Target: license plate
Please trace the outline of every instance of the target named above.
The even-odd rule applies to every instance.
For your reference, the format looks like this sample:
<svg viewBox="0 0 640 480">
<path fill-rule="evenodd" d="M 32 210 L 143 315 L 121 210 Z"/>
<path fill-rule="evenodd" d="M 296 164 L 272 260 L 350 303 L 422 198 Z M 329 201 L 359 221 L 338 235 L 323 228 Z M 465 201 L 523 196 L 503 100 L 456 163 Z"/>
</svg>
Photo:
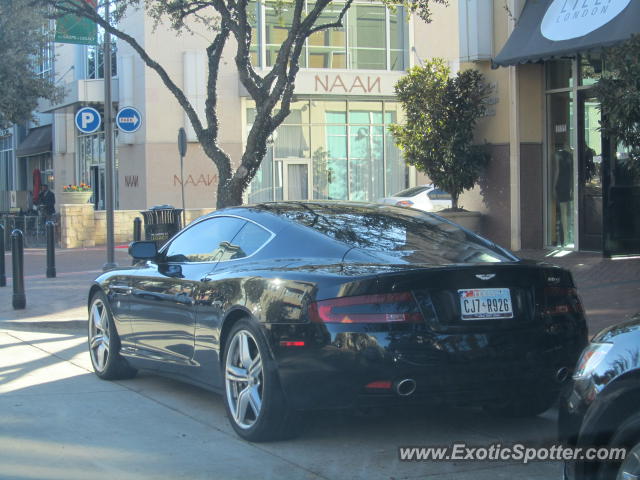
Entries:
<svg viewBox="0 0 640 480">
<path fill-rule="evenodd" d="M 509 288 L 486 288 L 484 289 L 462 289 L 458 290 L 460 300 L 461 314 L 462 320 L 506 319 L 507 318 L 513 318 L 513 312 Z"/>
</svg>

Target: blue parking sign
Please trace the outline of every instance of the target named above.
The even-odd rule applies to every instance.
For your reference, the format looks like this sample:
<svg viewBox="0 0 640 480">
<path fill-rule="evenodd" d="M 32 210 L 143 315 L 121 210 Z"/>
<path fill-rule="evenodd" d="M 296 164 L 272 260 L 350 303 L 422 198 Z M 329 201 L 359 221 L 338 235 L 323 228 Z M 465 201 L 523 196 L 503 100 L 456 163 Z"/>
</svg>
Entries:
<svg viewBox="0 0 640 480">
<path fill-rule="evenodd" d="M 96 132 L 100 128 L 101 124 L 101 117 L 99 112 L 95 109 L 91 107 L 83 107 L 76 112 L 75 119 L 75 124 L 79 131 L 87 134 Z"/>
<path fill-rule="evenodd" d="M 116 125 L 122 132 L 127 133 L 132 133 L 136 131 L 140 128 L 142 119 L 140 112 L 136 109 L 132 107 L 124 107 L 116 114 Z"/>
</svg>

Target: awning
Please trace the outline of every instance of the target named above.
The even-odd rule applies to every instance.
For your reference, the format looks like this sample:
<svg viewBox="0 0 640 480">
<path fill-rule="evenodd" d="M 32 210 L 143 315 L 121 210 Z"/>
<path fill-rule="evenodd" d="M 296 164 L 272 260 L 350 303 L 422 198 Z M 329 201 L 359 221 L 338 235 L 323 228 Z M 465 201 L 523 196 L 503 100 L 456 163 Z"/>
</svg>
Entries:
<svg viewBox="0 0 640 480">
<path fill-rule="evenodd" d="M 31 130 L 26 137 L 18 146 L 16 153 L 16 157 L 24 157 L 46 153 L 52 151 L 52 125 L 45 125 L 47 126 L 38 127 Z"/>
<path fill-rule="evenodd" d="M 640 0 L 527 0 L 524 8 L 513 32 L 503 48 L 493 61 L 493 67 L 505 66 L 569 56 L 574 56 L 578 53 L 609 46 L 627 39 L 634 34 L 640 33 Z"/>
</svg>

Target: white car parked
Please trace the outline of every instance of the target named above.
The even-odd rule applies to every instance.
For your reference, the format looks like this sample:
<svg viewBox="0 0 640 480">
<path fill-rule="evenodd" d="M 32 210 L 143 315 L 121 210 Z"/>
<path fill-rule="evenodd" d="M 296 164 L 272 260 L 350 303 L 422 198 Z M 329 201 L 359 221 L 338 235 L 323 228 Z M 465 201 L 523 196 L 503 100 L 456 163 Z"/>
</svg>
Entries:
<svg viewBox="0 0 640 480">
<path fill-rule="evenodd" d="M 412 187 L 397 193 L 390 197 L 379 199 L 377 203 L 407 207 L 431 212 L 438 211 L 451 207 L 452 203 L 450 194 L 431 184 Z"/>
</svg>

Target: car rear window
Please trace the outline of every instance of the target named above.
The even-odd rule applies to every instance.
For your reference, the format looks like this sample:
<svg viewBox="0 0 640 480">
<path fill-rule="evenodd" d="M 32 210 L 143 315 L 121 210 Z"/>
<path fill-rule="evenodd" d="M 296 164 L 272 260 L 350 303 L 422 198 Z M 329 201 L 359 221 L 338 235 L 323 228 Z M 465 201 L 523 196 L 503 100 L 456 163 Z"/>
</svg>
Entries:
<svg viewBox="0 0 640 480">
<path fill-rule="evenodd" d="M 419 187 L 414 187 L 404 190 L 393 195 L 393 197 L 412 197 L 421 193 L 427 190 L 430 187 L 424 186 L 417 186 Z"/>
<path fill-rule="evenodd" d="M 341 204 L 309 203 L 293 204 L 270 204 L 262 205 L 274 213 L 300 224 L 318 231 L 327 236 L 353 247 L 376 253 L 376 256 L 411 263 L 445 264 L 450 263 L 479 263 L 513 261 L 518 259 L 507 251 L 436 216 L 415 210 L 379 205 L 368 205 L 358 206 Z"/>
<path fill-rule="evenodd" d="M 452 198 L 450 194 L 442 189 L 437 188 L 427 193 L 428 197 L 432 200 L 451 200 Z"/>
</svg>

